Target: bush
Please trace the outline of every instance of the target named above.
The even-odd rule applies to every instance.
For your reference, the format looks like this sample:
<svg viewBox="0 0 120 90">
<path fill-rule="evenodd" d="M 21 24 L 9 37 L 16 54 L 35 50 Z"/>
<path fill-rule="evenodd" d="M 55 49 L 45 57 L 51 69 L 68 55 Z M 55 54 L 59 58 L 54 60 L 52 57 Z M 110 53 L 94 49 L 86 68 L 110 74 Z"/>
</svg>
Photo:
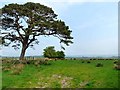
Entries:
<svg viewBox="0 0 120 90">
<path fill-rule="evenodd" d="M 40 61 L 39 60 L 35 60 L 34 64 L 35 66 L 39 66 L 40 65 Z"/>
<path fill-rule="evenodd" d="M 76 60 L 76 58 L 73 59 Z"/>
<path fill-rule="evenodd" d="M 117 61 L 112 62 L 115 64 L 116 64 L 119 62 Z"/>
<path fill-rule="evenodd" d="M 84 61 L 81 62 L 84 63 Z"/>
<path fill-rule="evenodd" d="M 96 67 L 103 67 L 103 64 L 102 63 L 98 63 L 97 62 Z"/>
<path fill-rule="evenodd" d="M 114 61 L 114 67 L 116 70 L 120 70 L 120 62 L 116 61 L 115 63 Z"/>
<path fill-rule="evenodd" d="M 92 63 L 89 61 L 87 61 L 87 63 Z"/>
<path fill-rule="evenodd" d="M 65 58 L 65 55 L 63 51 L 56 51 L 54 48 L 54 46 L 50 46 L 45 48 L 43 53 L 44 57 L 51 58 L 61 58 L 59 59 L 64 58 Z"/>
<path fill-rule="evenodd" d="M 65 55 L 63 51 L 57 51 L 56 53 L 56 57 L 54 58 L 65 58 Z"/>
<path fill-rule="evenodd" d="M 120 70 L 120 65 L 114 64 L 114 69 L 119 70 Z"/>
</svg>

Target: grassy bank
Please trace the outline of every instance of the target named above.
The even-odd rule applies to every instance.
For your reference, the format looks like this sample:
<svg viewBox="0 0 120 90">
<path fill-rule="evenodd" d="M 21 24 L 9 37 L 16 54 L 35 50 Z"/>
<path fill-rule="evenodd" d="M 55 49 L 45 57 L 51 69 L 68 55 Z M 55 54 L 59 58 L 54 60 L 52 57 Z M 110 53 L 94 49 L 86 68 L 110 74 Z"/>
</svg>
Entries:
<svg viewBox="0 0 120 90">
<path fill-rule="evenodd" d="M 50 65 L 40 65 L 36 67 L 36 66 L 32 64 L 26 65 L 24 67 L 20 74 L 16 75 L 15 75 L 10 72 L 12 72 L 11 70 L 3 71 L 2 74 L 3 77 L 2 78 L 3 81 L 2 86 L 4 88 L 41 88 L 117 88 L 118 86 L 118 72 L 120 72 L 120 71 L 113 69 L 114 64 L 113 62 L 115 61 L 111 60 L 91 60 L 89 64 L 87 61 L 82 62 L 84 61 L 82 60 L 58 60 L 56 61 L 49 61 Z M 99 63 L 101 63 L 104 65 L 101 67 L 97 67 L 95 66 Z"/>
</svg>

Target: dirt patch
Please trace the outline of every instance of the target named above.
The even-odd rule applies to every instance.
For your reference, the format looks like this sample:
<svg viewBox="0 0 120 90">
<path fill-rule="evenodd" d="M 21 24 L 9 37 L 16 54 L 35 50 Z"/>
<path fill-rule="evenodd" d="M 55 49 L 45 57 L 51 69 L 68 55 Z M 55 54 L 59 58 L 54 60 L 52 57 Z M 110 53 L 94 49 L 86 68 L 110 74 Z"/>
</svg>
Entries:
<svg viewBox="0 0 120 90">
<path fill-rule="evenodd" d="M 60 81 L 61 85 L 61 88 L 69 88 L 71 85 L 71 80 L 74 78 L 69 77 L 65 77 Z"/>
</svg>

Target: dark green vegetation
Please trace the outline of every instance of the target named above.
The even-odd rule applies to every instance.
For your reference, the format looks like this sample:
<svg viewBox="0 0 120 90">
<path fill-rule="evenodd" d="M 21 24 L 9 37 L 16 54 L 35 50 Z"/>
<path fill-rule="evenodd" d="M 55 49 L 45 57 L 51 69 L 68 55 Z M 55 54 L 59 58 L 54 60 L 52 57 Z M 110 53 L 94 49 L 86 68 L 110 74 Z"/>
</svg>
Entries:
<svg viewBox="0 0 120 90">
<path fill-rule="evenodd" d="M 54 46 L 50 46 L 45 48 L 43 53 L 44 57 L 51 58 L 64 58 L 65 56 L 65 55 L 63 51 L 56 51 L 54 48 Z"/>
<path fill-rule="evenodd" d="M 29 47 L 33 47 L 34 44 L 38 44 L 39 42 L 37 38 L 39 36 L 52 36 L 57 37 L 60 41 L 60 43 L 63 43 L 67 45 L 67 47 L 70 43 L 74 43 L 70 40 L 74 38 L 71 35 L 72 30 L 69 30 L 69 26 L 66 26 L 65 22 L 59 19 L 57 19 L 57 16 L 52 9 L 52 8 L 39 4 L 41 3 L 36 3 L 28 2 L 24 4 L 10 4 L 6 5 L 2 8 L 0 8 L 2 10 L 0 15 L 0 19 L 2 22 L 2 27 L 0 27 L 0 28 L 2 31 L 2 41 L 0 41 L 3 45 L 7 46 L 11 44 L 12 42 L 12 47 L 16 48 L 14 49 L 20 49 L 18 48 L 22 47 L 21 51 L 20 60 L 23 60 L 25 55 L 26 49 Z"/>
<path fill-rule="evenodd" d="M 11 88 L 9 87 L 16 88 L 18 87 L 23 88 L 46 88 L 50 87 L 55 88 L 93 88 L 118 88 L 118 72 L 120 72 L 120 71 L 115 69 L 114 66 L 115 60 L 90 60 L 89 62 L 85 60 L 59 60 L 55 61 L 48 61 L 47 64 L 43 63 L 36 66 L 35 64 L 32 64 L 22 65 L 19 64 L 13 67 L 17 68 L 17 72 L 18 70 L 19 72 L 19 68 L 23 68 L 22 69 L 19 74 L 15 71 L 16 69 L 10 69 L 9 71 L 9 68 L 3 71 L 2 75 L 4 76 L 2 77 L 3 83 L 3 88 Z M 95 65 L 101 65 L 102 63 L 102 67 L 98 67 Z"/>
</svg>

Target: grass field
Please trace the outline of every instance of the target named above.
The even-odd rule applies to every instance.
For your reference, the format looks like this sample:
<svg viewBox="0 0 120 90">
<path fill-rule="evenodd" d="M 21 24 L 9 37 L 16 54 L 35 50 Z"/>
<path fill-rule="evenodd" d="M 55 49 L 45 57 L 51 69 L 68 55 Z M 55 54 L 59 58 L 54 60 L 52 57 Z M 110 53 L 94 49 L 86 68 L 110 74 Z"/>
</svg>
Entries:
<svg viewBox="0 0 120 90">
<path fill-rule="evenodd" d="M 50 61 L 48 62 L 52 65 L 41 65 L 37 67 L 36 66 L 32 64 L 28 65 L 25 65 L 25 66 L 19 75 L 15 75 L 11 74 L 11 70 L 5 71 L 2 72 L 2 87 L 5 88 L 118 88 L 118 72 L 120 72 L 120 71 L 113 69 L 114 64 L 113 62 L 115 61 L 111 60 L 91 60 L 90 63 L 87 63 L 86 60 L 83 64 L 82 60 L 59 60 L 55 61 Z M 103 67 L 96 67 L 96 64 L 99 62 L 103 64 Z"/>
</svg>

